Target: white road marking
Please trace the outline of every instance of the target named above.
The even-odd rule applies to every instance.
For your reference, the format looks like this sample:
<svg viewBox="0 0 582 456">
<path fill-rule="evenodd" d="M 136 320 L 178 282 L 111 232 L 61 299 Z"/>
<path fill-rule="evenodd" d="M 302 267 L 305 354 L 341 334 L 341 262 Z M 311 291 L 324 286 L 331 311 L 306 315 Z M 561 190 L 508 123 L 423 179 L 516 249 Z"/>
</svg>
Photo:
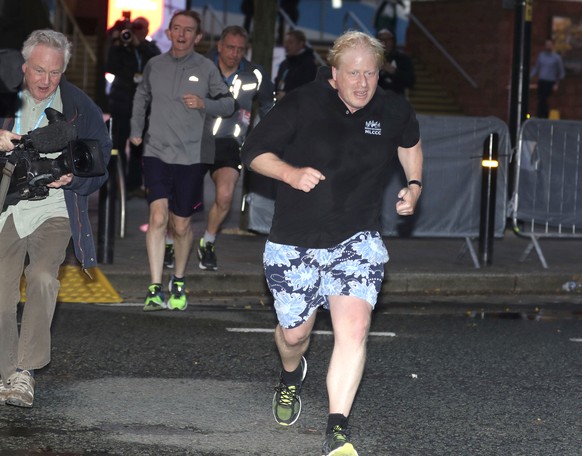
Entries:
<svg viewBox="0 0 582 456">
<path fill-rule="evenodd" d="M 262 328 L 225 328 L 228 332 L 251 333 L 274 333 L 274 329 Z M 104 306 L 119 307 L 139 307 L 143 306 L 143 303 L 132 303 L 128 302 L 126 303 L 105 303 L 99 304 Z M 370 332 L 368 336 L 377 337 L 396 337 L 396 333 L 392 332 Z M 324 335 L 328 336 L 333 335 L 333 331 L 315 330 L 311 334 Z M 581 339 L 573 341 L 582 341 Z"/>
<path fill-rule="evenodd" d="M 255 328 L 225 328 L 228 332 L 251 333 L 273 333 L 275 329 Z M 370 332 L 368 336 L 385 337 L 396 337 L 396 334 L 393 332 Z M 312 334 L 325 335 L 333 335 L 332 331 L 316 330 L 311 332 Z"/>
</svg>

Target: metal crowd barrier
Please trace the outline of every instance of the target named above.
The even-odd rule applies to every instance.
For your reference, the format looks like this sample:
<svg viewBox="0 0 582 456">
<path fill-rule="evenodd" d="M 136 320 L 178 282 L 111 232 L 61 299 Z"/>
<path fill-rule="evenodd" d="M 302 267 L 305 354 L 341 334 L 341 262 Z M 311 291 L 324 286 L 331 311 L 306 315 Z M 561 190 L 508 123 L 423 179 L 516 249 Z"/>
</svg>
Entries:
<svg viewBox="0 0 582 456">
<path fill-rule="evenodd" d="M 513 228 L 517 235 L 527 237 L 530 241 L 519 261 L 524 261 L 534 248 L 544 268 L 548 268 L 539 240 L 543 238 L 582 238 L 582 184 L 580 180 L 582 176 L 582 122 L 578 121 L 531 119 L 523 124 L 519 134 L 516 155 L 514 190 L 510 204 L 510 210 Z"/>
</svg>

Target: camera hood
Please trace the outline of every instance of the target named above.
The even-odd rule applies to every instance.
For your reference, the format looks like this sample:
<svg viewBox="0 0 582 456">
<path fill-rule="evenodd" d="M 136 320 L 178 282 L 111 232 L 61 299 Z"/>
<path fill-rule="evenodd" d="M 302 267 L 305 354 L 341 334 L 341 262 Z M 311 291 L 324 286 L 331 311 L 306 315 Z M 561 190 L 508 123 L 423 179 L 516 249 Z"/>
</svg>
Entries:
<svg viewBox="0 0 582 456">
<path fill-rule="evenodd" d="M 106 169 L 100 149 L 100 144 L 98 140 L 86 139 L 78 139 L 69 142 L 67 148 L 59 158 L 58 160 L 62 160 L 64 169 L 76 176 L 83 177 L 91 177 L 105 175 Z"/>
</svg>

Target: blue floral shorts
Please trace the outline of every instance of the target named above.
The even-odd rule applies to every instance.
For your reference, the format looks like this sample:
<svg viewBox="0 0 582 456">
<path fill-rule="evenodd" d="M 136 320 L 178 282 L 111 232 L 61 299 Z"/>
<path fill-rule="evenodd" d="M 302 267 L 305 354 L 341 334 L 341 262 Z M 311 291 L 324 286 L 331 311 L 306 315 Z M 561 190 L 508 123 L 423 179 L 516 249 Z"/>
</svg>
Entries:
<svg viewBox="0 0 582 456">
<path fill-rule="evenodd" d="M 389 259 L 388 253 L 381 237 L 378 232 L 359 232 L 333 248 L 315 249 L 279 244 L 267 241 L 263 257 L 263 262 L 267 283 L 275 301 L 274 305 L 280 325 L 285 328 L 295 328 L 308 319 L 319 306 L 329 309 L 328 296 L 353 296 L 365 300 L 374 308 L 384 275 L 384 265 Z"/>
</svg>

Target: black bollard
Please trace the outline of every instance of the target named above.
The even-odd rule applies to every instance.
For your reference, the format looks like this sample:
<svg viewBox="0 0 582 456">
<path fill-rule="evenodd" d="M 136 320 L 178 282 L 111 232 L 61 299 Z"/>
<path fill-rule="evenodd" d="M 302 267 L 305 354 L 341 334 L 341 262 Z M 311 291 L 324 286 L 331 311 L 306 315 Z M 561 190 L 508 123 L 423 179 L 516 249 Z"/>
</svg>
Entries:
<svg viewBox="0 0 582 456">
<path fill-rule="evenodd" d="M 108 166 L 108 180 L 99 190 L 98 234 L 97 261 L 102 264 L 113 264 L 114 251 L 115 229 L 116 225 L 115 218 L 117 195 L 117 184 L 118 180 L 117 173 L 117 167 L 118 153 L 117 149 L 112 149 L 111 156 Z M 112 119 L 109 120 L 109 129 L 111 134 Z"/>
<path fill-rule="evenodd" d="M 496 133 L 491 133 L 487 138 L 484 143 L 482 163 L 482 179 L 480 221 L 479 248 L 480 261 L 482 264 L 491 265 L 493 256 L 493 243 L 495 223 L 496 195 L 497 172 L 499 164 L 498 159 L 498 149 L 499 135 Z"/>
</svg>

